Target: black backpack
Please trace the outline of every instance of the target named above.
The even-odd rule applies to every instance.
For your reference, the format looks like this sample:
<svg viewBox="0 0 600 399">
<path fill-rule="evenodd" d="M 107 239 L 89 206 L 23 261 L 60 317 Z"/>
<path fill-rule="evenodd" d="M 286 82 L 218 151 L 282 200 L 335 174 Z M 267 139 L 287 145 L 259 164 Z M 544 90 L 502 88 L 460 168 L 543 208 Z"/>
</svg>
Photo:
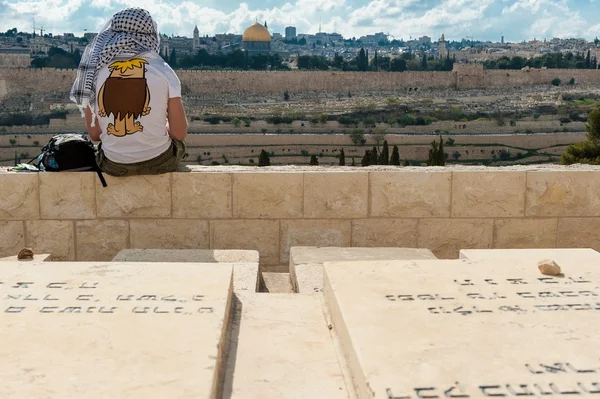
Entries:
<svg viewBox="0 0 600 399">
<path fill-rule="evenodd" d="M 83 171 L 92 170 L 96 172 L 103 186 L 108 186 L 96 161 L 96 150 L 93 143 L 85 136 L 81 134 L 61 134 L 52 137 L 48 144 L 43 147 L 41 154 L 30 162 L 42 171 Z"/>
</svg>

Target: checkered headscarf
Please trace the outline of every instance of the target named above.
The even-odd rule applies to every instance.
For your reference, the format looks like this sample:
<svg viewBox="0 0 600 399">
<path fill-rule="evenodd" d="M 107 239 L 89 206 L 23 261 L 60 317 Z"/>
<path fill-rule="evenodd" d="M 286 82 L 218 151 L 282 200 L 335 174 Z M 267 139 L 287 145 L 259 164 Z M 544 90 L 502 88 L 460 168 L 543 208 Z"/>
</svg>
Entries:
<svg viewBox="0 0 600 399">
<path fill-rule="evenodd" d="M 97 72 L 103 67 L 108 64 L 117 56 L 124 53 L 139 54 L 151 51 L 157 53 L 159 52 L 159 33 L 155 22 L 146 10 L 139 8 L 127 8 L 115 14 L 86 48 L 82 57 L 75 82 L 70 93 L 70 99 L 76 103 L 81 110 L 89 106 L 94 111 Z"/>
</svg>

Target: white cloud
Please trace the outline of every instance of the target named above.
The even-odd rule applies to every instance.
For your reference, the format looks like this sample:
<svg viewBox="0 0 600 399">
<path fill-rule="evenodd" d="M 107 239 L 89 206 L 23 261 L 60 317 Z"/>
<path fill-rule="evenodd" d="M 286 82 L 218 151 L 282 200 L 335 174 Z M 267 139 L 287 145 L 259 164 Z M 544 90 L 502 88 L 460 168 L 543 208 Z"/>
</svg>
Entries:
<svg viewBox="0 0 600 399">
<path fill-rule="evenodd" d="M 211 4 L 219 4 L 216 0 L 212 3 L 182 0 L 62 0 L 0 0 L 0 30 L 6 30 L 15 26 L 21 30 L 31 31 L 32 18 L 35 17 L 36 25 L 54 29 L 54 33 L 71 32 L 81 33 L 85 27 L 90 31 L 98 30 L 118 9 L 130 6 L 147 8 L 155 18 L 162 32 L 191 36 L 193 26 L 198 25 L 201 34 L 230 33 L 241 33 L 249 25 L 256 21 L 262 22 L 267 21 L 272 31 L 281 32 L 285 26 L 291 24 L 297 27 L 299 33 L 316 33 L 321 22 L 323 31 L 336 31 L 348 37 L 358 37 L 369 33 L 382 32 L 390 33 L 399 39 L 427 35 L 436 39 L 443 33 L 450 39 L 460 40 L 467 33 L 479 39 L 499 39 L 500 31 L 509 32 L 514 40 L 527 39 L 534 37 L 579 37 L 594 38 L 600 29 L 597 22 L 600 12 L 587 12 L 578 10 L 573 0 L 365 0 L 358 4 L 340 0 L 282 0 L 276 5 L 268 8 L 259 6 L 258 0 L 247 0 L 225 11 Z"/>
</svg>

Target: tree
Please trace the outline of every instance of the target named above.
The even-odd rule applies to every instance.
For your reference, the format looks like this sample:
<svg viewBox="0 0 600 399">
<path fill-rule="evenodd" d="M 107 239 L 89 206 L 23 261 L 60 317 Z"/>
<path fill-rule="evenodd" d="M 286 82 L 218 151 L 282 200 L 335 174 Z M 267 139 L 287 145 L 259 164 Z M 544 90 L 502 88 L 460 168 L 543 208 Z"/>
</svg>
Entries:
<svg viewBox="0 0 600 399">
<path fill-rule="evenodd" d="M 596 144 L 600 144 L 600 108 L 598 108 L 589 113 L 587 122 L 585 126 L 587 139 L 596 143 Z"/>
<path fill-rule="evenodd" d="M 407 158 L 404 163 L 404 166 L 410 166 L 410 163 Z"/>
<path fill-rule="evenodd" d="M 427 56 L 425 53 L 422 53 L 421 69 L 424 71 L 426 71 L 428 69 Z"/>
<path fill-rule="evenodd" d="M 396 72 L 403 72 L 407 70 L 407 65 L 406 60 L 399 58 L 393 58 L 391 62 L 390 69 L 391 71 Z"/>
<path fill-rule="evenodd" d="M 399 150 L 397 145 L 394 145 L 392 153 L 390 160 L 390 165 L 398 165 L 399 167 L 400 163 Z"/>
<path fill-rule="evenodd" d="M 339 165 L 341 166 L 345 166 L 345 154 L 343 149 L 341 149 L 339 159 Z"/>
<path fill-rule="evenodd" d="M 439 145 L 436 140 L 431 142 L 431 150 L 430 148 L 429 153 L 428 166 L 445 166 L 445 159 L 443 149 L 443 141 L 440 136 L 440 140 Z"/>
<path fill-rule="evenodd" d="M 231 122 L 236 128 L 239 127 L 242 122 L 239 118 L 235 117 L 233 118 L 232 118 Z"/>
<path fill-rule="evenodd" d="M 259 155 L 258 166 L 270 166 L 270 159 L 268 153 L 263 149 Z"/>
<path fill-rule="evenodd" d="M 377 148 L 375 147 L 373 147 L 370 153 L 370 165 L 377 165 L 378 163 L 378 157 L 379 159 Z"/>
<path fill-rule="evenodd" d="M 588 69 L 591 67 L 591 53 L 589 49 L 588 50 L 587 55 L 585 61 L 585 68 Z"/>
<path fill-rule="evenodd" d="M 364 49 L 365 48 L 361 48 L 358 55 L 357 60 L 357 67 L 359 71 L 367 71 L 368 67 L 368 58 L 367 54 Z"/>
<path fill-rule="evenodd" d="M 350 134 L 349 134 L 352 141 L 352 142 L 355 146 L 363 142 L 364 138 L 364 130 L 360 129 L 353 129 Z"/>
<path fill-rule="evenodd" d="M 456 151 L 454 151 L 452 155 L 455 161 L 459 161 L 458 160 L 461 156 L 460 152 Z"/>
<path fill-rule="evenodd" d="M 378 164 L 383 165 L 387 165 L 390 163 L 389 160 L 389 149 L 387 140 L 386 139 L 383 143 L 383 148 L 380 155 L 379 159 Z"/>
<path fill-rule="evenodd" d="M 284 93 L 283 98 L 284 96 L 284 101 L 289 101 L 290 97 L 289 92 L 286 90 Z"/>
<path fill-rule="evenodd" d="M 311 155 L 310 161 L 310 165 L 315 165 L 315 166 L 319 165 L 318 159 L 316 155 L 312 154 L 314 155 Z"/>
<path fill-rule="evenodd" d="M 572 78 L 570 79 L 568 84 L 570 85 L 574 85 L 575 84 L 575 80 L 574 77 L 570 77 Z"/>
<path fill-rule="evenodd" d="M 16 150 L 15 153 L 14 166 L 17 166 L 19 163 L 19 161 Z"/>
<path fill-rule="evenodd" d="M 551 84 L 555 86 L 559 86 L 561 82 L 562 81 L 558 78 L 554 78 L 551 82 Z"/>
<path fill-rule="evenodd" d="M 171 67 L 176 67 L 177 65 L 177 57 L 176 50 L 173 48 L 171 51 L 169 58 L 168 63 Z"/>
<path fill-rule="evenodd" d="M 366 167 L 364 166 L 369 166 L 371 163 L 371 155 L 369 150 L 365 150 L 365 153 L 361 161 L 361 166 Z"/>
</svg>

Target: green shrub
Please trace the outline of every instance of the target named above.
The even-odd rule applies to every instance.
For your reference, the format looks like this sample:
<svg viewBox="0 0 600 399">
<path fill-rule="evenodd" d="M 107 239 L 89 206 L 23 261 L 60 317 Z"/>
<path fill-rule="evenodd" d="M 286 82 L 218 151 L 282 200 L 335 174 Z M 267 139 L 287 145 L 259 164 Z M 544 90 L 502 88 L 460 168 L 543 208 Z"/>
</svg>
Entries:
<svg viewBox="0 0 600 399">
<path fill-rule="evenodd" d="M 575 80 L 574 77 L 570 77 L 572 78 L 570 79 L 568 84 L 570 85 L 574 85 L 575 84 Z"/>
<path fill-rule="evenodd" d="M 559 86 L 561 84 L 561 80 L 558 78 L 554 78 L 551 82 L 551 84 L 555 86 Z"/>
<path fill-rule="evenodd" d="M 588 140 L 583 142 L 574 144 L 567 147 L 565 151 L 560 158 L 560 163 L 564 165 L 577 164 L 585 164 L 600 165 L 600 147 L 592 141 Z"/>
</svg>

